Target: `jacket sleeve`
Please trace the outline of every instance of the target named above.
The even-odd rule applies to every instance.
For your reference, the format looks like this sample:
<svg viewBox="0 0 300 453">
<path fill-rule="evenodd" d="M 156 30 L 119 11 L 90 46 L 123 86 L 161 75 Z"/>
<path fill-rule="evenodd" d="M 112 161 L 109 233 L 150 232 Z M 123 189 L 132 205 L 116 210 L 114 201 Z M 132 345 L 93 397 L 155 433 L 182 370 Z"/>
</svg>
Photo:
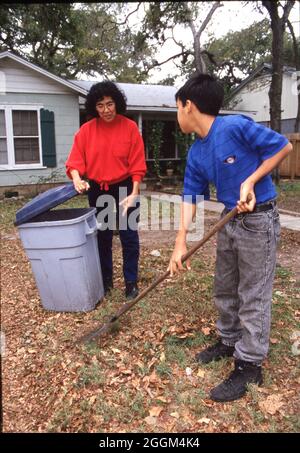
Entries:
<svg viewBox="0 0 300 453">
<path fill-rule="evenodd" d="M 66 165 L 66 173 L 69 178 L 72 179 L 70 172 L 70 170 L 75 169 L 78 171 L 81 177 L 85 175 L 86 169 L 85 146 L 85 132 L 81 127 L 75 135 L 73 144 L 65 165 Z"/>
<path fill-rule="evenodd" d="M 132 127 L 131 140 L 131 146 L 129 155 L 128 159 L 129 167 L 129 172 L 132 178 L 132 182 L 136 181 L 140 182 L 145 175 L 147 169 L 146 164 L 145 157 L 145 153 L 143 140 L 136 124 L 134 123 Z"/>
</svg>

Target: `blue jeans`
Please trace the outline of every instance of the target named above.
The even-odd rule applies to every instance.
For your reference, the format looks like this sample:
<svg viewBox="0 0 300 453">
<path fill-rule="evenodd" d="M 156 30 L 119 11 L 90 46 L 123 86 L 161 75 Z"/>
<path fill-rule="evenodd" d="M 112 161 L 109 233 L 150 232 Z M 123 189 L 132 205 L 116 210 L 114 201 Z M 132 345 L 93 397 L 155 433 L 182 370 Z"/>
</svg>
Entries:
<svg viewBox="0 0 300 453">
<path fill-rule="evenodd" d="M 128 217 L 132 214 L 135 209 L 139 209 L 139 203 L 137 203 L 137 207 L 128 208 L 125 221 L 128 225 L 126 229 L 119 229 L 119 233 L 121 242 L 123 259 L 123 273 L 125 281 L 136 282 L 138 277 L 139 243 L 138 228 L 137 222 L 134 229 L 128 223 Z M 131 194 L 133 185 L 131 177 L 127 179 L 115 184 L 110 185 L 108 191 L 101 190 L 99 185 L 93 181 L 90 181 L 90 189 L 88 193 L 89 203 L 91 207 L 96 207 L 97 209 L 97 215 L 108 206 L 97 207 L 97 198 L 102 195 L 111 195 L 115 201 L 117 219 L 119 219 L 119 213 L 120 209 L 119 204 L 119 188 L 126 188 L 128 196 Z M 111 229 L 102 230 L 98 229 L 97 235 L 100 260 L 103 278 L 104 281 L 112 280 L 113 276 L 112 239 L 113 241 L 113 230 Z M 114 223 L 118 225 L 118 221 Z"/>
<path fill-rule="evenodd" d="M 217 256 L 214 289 L 214 298 L 216 307 L 219 312 L 219 318 L 216 324 L 223 343 L 235 347 L 234 357 L 241 360 L 253 362 L 259 365 L 268 354 L 271 318 L 272 291 L 276 261 L 276 248 L 280 235 L 280 227 L 278 209 L 274 206 L 271 210 L 257 213 L 241 214 L 233 219 L 220 230 L 217 241 Z M 224 210 L 221 217 L 225 215 Z"/>
</svg>

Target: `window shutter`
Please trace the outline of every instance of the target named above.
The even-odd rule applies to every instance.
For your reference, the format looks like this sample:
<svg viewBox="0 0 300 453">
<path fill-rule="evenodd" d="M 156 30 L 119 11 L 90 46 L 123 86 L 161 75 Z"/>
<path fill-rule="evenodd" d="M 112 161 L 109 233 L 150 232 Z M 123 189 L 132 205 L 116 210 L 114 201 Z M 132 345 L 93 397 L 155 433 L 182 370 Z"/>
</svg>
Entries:
<svg viewBox="0 0 300 453">
<path fill-rule="evenodd" d="M 47 167 L 56 167 L 56 156 L 55 135 L 54 112 L 44 109 L 40 110 L 41 131 L 42 147 L 42 151 L 43 165 Z"/>
</svg>

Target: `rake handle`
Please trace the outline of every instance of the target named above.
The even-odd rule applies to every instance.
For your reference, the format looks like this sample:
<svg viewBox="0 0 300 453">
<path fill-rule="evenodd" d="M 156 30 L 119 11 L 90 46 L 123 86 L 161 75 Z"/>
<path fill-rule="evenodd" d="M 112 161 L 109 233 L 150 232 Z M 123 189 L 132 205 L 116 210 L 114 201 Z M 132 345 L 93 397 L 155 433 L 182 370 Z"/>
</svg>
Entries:
<svg viewBox="0 0 300 453">
<path fill-rule="evenodd" d="M 118 318 L 129 310 L 138 302 L 160 283 L 164 280 L 169 276 L 170 272 L 169 269 L 160 276 L 148 287 L 143 290 L 135 299 L 130 302 L 124 303 L 116 313 L 110 318 L 108 322 L 96 330 L 91 332 L 83 337 L 82 336 L 81 342 L 85 342 L 95 338 L 103 333 L 107 332 L 109 329 L 111 324 L 115 322 Z M 236 216 L 238 212 L 237 207 L 235 207 L 216 223 L 212 229 L 199 241 L 185 254 L 181 258 L 182 263 L 184 262 L 191 256 L 218 231 L 234 217 Z"/>
</svg>

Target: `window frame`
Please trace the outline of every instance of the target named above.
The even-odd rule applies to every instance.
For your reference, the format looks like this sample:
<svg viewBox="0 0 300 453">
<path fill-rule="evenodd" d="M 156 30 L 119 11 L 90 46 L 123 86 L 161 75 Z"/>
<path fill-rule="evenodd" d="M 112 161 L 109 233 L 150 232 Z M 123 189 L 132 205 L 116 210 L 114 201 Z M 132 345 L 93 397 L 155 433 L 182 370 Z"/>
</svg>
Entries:
<svg viewBox="0 0 300 453">
<path fill-rule="evenodd" d="M 9 170 L 39 169 L 48 168 L 43 165 L 42 146 L 41 127 L 40 120 L 40 111 L 43 107 L 43 105 L 37 104 L 0 104 L 0 110 L 4 110 L 5 118 L 6 134 L 7 146 L 7 150 L 8 164 L 0 164 L 0 171 Z M 13 132 L 13 117 L 12 112 L 15 110 L 28 110 L 37 112 L 38 132 L 39 155 L 40 163 L 36 163 L 16 164 L 15 159 L 14 135 Z"/>
</svg>

